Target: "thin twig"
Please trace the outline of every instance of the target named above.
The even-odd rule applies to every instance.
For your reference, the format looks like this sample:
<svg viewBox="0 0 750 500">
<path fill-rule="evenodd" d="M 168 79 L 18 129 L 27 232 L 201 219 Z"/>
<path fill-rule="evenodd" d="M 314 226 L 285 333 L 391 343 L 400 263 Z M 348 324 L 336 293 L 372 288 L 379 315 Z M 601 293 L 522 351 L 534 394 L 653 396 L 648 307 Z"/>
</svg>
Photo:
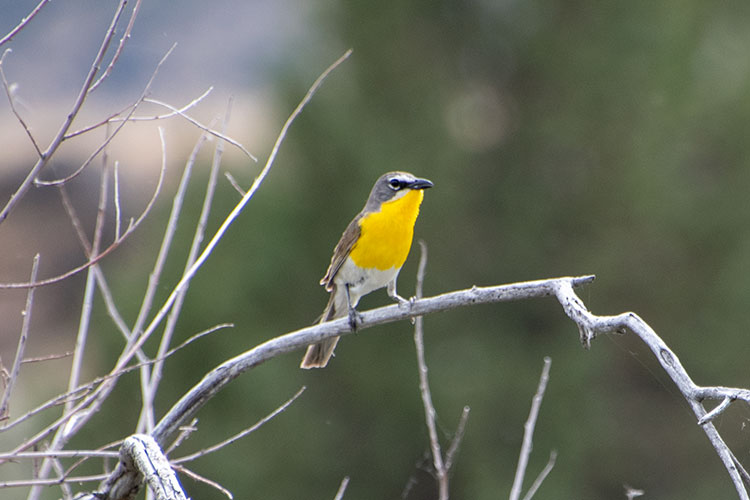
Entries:
<svg viewBox="0 0 750 500">
<path fill-rule="evenodd" d="M 9 41 L 24 28 L 25 28 L 29 23 L 50 0 L 41 0 L 33 10 L 25 17 L 19 22 L 19 24 L 0 40 L 0 46 L 1 46 Z"/>
<path fill-rule="evenodd" d="M 449 447 L 445 455 L 445 469 L 449 474 L 453 466 L 465 432 L 466 423 L 467 423 L 470 411 L 470 406 L 464 406 L 456 431 Z"/>
<path fill-rule="evenodd" d="M 0 432 L 5 431 L 22 423 L 32 417 L 46 410 L 63 404 L 68 400 L 79 401 L 93 391 L 96 386 L 110 379 L 117 378 L 132 371 L 140 368 L 142 364 L 151 364 L 158 360 L 147 360 L 140 363 L 123 368 L 121 371 L 96 378 L 72 391 L 58 395 L 14 420 L 0 427 Z M 196 340 L 223 328 L 233 327 L 233 324 L 220 324 L 200 332 L 190 337 L 183 342 L 166 353 L 162 359 L 166 359 Z M 68 421 L 69 416 L 60 419 L 40 432 L 34 437 L 15 448 L 12 453 L 17 453 L 32 446 L 45 437 L 56 428 Z M 57 359 L 52 357 L 44 357 L 42 358 L 27 359 L 23 362 L 43 361 L 49 359 Z M 67 357 L 73 353 L 66 353 Z M 79 405 L 78 409 L 86 405 Z M 0 457 L 0 464 L 4 461 Z"/>
<path fill-rule="evenodd" d="M 191 336 L 159 357 L 155 358 L 151 361 L 152 363 L 163 362 L 177 352 L 186 347 L 186 346 L 203 337 L 225 328 L 232 328 L 236 325 L 232 323 L 222 323 L 206 329 Z"/>
<path fill-rule="evenodd" d="M 120 198 L 119 173 L 119 161 L 114 161 L 114 195 L 115 217 L 115 239 L 119 239 L 121 232 L 121 220 L 122 214 Z"/>
<path fill-rule="evenodd" d="M 342 500 L 350 479 L 349 476 L 345 476 L 342 480 L 340 484 L 339 488 L 334 499 L 335 500 Z"/>
<path fill-rule="evenodd" d="M 96 285 L 95 272 L 95 266 L 88 268 L 83 300 L 71 369 L 69 377 L 68 390 L 70 391 L 78 386 L 86 347 Z M 107 197 L 109 182 L 108 170 L 105 163 L 101 171 L 100 190 L 98 208 L 93 241 L 90 257 L 95 257 L 99 250 L 106 211 Z M 73 402 L 68 401 L 65 406 L 65 411 L 70 411 Z"/>
<path fill-rule="evenodd" d="M 520 452 L 515 475 L 509 498 L 512 500 L 517 500 L 521 497 L 522 488 L 528 462 L 533 446 L 533 436 L 538 415 L 549 378 L 549 374 L 551 363 L 551 358 L 545 356 L 544 364 L 536 392 L 533 398 L 531 407 L 528 418 L 524 425 L 524 432 L 522 446 Z"/>
<path fill-rule="evenodd" d="M 702 425 L 712 420 L 725 411 L 732 402 L 732 399 L 729 397 L 725 397 L 719 404 L 699 419 L 698 424 Z"/>
<path fill-rule="evenodd" d="M 81 88 L 71 109 L 56 135 L 11 197 L 0 213 L 0 224 L 5 221 L 15 207 L 25 195 L 41 171 L 47 164 L 64 139 L 65 135 L 77 116 L 88 94 L 88 90 L 92 84 L 115 32 L 118 21 L 128 0 L 120 0 L 108 29 Z"/>
<path fill-rule="evenodd" d="M 171 110 L 174 113 L 178 114 L 197 127 L 206 132 L 235 146 L 243 152 L 249 158 L 257 163 L 258 159 L 247 150 L 242 144 L 235 140 L 202 124 L 185 113 L 166 103 L 154 99 L 148 98 L 143 101 L 159 105 Z"/>
<path fill-rule="evenodd" d="M 194 453 L 171 461 L 174 464 L 181 464 L 212 453 L 226 446 L 231 444 L 249 434 L 255 431 L 284 411 L 305 391 L 306 387 L 304 385 L 297 393 L 277 408 L 250 427 L 212 446 L 205 448 Z"/>
<path fill-rule="evenodd" d="M 34 479 L 7 481 L 0 481 L 0 489 L 18 487 L 31 487 L 54 486 L 60 485 L 63 482 L 73 483 L 98 482 L 106 478 L 108 474 L 98 474 L 94 475 L 70 477 L 64 478 Z"/>
<path fill-rule="evenodd" d="M 66 405 L 66 410 L 60 418 L 52 425 L 37 433 L 34 438 L 39 439 L 44 435 L 54 429 L 54 435 L 48 447 L 53 450 L 59 449 L 82 428 L 97 411 L 111 391 L 114 386 L 115 378 L 105 381 L 90 394 L 75 406 Z M 43 460 L 39 469 L 38 477 L 45 478 L 49 471 L 50 465 L 49 460 Z M 37 500 L 41 494 L 41 487 L 32 487 L 29 493 L 29 500 Z M 164 153 L 162 159 L 162 164 L 160 182 L 166 167 L 166 154 Z M 160 126 L 159 131 L 163 138 L 163 132 Z M 118 368 L 117 373 L 123 371 Z M 92 258 L 90 262 L 96 259 Z M 163 150 L 164 145 L 162 140 Z"/>
<path fill-rule="evenodd" d="M 30 322 L 32 313 L 34 294 L 35 288 L 30 288 L 27 293 L 27 297 L 25 307 L 23 313 L 23 322 L 13 365 L 7 381 L 0 406 L 0 419 L 4 419 L 8 418 L 11 393 L 20 373 L 20 369 L 24 356 L 26 343 L 28 336 Z M 30 281 L 35 282 L 39 264 L 40 256 L 37 252 L 33 260 Z"/>
<path fill-rule="evenodd" d="M 213 202 L 217 184 L 218 174 L 224 149 L 224 141 L 217 141 L 201 210 L 183 272 L 187 271 L 194 263 L 200 250 L 200 246 L 205 236 L 205 230 Z M 161 358 L 169 348 L 187 291 L 187 286 L 177 297 L 173 306 L 168 315 L 157 354 L 157 358 Z M 158 362 L 154 364 L 150 379 L 148 380 L 144 399 L 153 405 L 159 385 L 163 368 L 163 362 Z M 230 97 L 222 126 L 222 133 L 225 133 L 229 120 L 233 99 Z M 189 161 L 194 163 L 198 149 L 197 145 Z M 207 136 L 204 132 L 198 142 L 206 140 Z"/>
<path fill-rule="evenodd" d="M 149 276 L 148 283 L 136 321 L 132 329 L 135 336 L 140 335 L 152 306 L 161 275 L 164 269 L 177 227 L 195 162 L 198 153 L 206 138 L 202 134 L 194 147 L 188 160 L 185 164 L 180 182 L 173 198 L 171 210 L 154 266 Z M 162 147 L 163 155 L 166 148 Z M 164 140 L 161 132 L 160 137 Z"/>
<path fill-rule="evenodd" d="M 240 195 L 240 196 L 244 196 L 246 192 L 245 191 L 239 184 L 230 172 L 225 172 L 225 176 L 228 180 L 230 183 Z"/>
<path fill-rule="evenodd" d="M 40 186 L 53 186 L 67 183 L 82 173 L 88 165 L 90 165 L 97 156 L 108 147 L 111 142 L 128 122 L 127 118 L 133 115 L 138 107 L 145 99 L 148 94 L 160 68 L 170 55 L 176 46 L 174 43 L 158 63 L 140 96 L 131 107 L 125 120 L 115 127 L 114 131 L 108 135 L 105 139 L 89 156 L 74 172 L 65 177 L 52 180 L 42 180 L 38 178 L 34 180 L 35 185 Z"/>
<path fill-rule="evenodd" d="M 101 260 L 118 247 L 126 238 L 132 234 L 145 219 L 153 207 L 162 187 L 165 175 L 166 165 L 164 162 L 161 167 L 157 185 L 153 194 L 147 205 L 137 219 L 131 221 L 128 227 L 119 239 L 117 239 L 95 257 L 91 258 L 87 262 L 60 275 L 34 282 L 10 283 L 0 283 L 0 289 L 24 289 L 34 287 L 44 286 L 57 283 L 66 279 L 88 268 Z"/>
<path fill-rule="evenodd" d="M 63 184 L 57 186 L 63 207 L 66 212 L 80 243 L 88 260 L 92 255 L 91 245 L 89 241 L 80 218 L 78 216 L 67 189 L 67 187 Z"/>
<path fill-rule="evenodd" d="M 141 0 L 136 0 L 136 3 L 133 8 L 130 19 L 116 50 L 110 62 L 105 70 L 96 82 L 89 88 L 89 93 L 93 92 L 110 74 L 114 66 L 118 60 L 124 48 L 126 40 L 129 39 L 134 23 L 139 11 L 141 3 Z"/>
<path fill-rule="evenodd" d="M 147 340 L 151 334 L 163 320 L 174 303 L 181 290 L 187 285 L 198 270 L 202 266 L 231 225 L 237 218 L 258 189 L 269 172 L 278 153 L 280 146 L 284 139 L 289 128 L 295 119 L 310 100 L 327 76 L 350 55 L 351 50 L 349 50 L 323 72 L 313 84 L 304 97 L 286 121 L 279 134 L 266 164 L 257 177 L 248 191 L 225 219 L 194 263 L 175 286 L 167 299 L 138 340 L 130 346 L 129 350 L 122 355 L 113 370 L 118 370 L 132 358 L 134 352 Z M 162 446 L 163 441 L 158 440 Z"/>
<path fill-rule="evenodd" d="M 174 440 L 165 451 L 169 455 L 174 450 L 178 448 L 182 443 L 188 439 L 190 435 L 198 430 L 197 423 L 199 419 L 195 418 L 188 425 L 180 427 L 179 432 Z"/>
<path fill-rule="evenodd" d="M 54 457 L 49 459 L 49 461 L 57 474 L 57 477 L 61 480 L 59 485 L 62 492 L 62 498 L 65 500 L 72 500 L 73 494 L 70 486 L 65 480 L 68 475 L 60 462 L 58 458 Z"/>
<path fill-rule="evenodd" d="M 193 167 L 195 161 L 187 161 L 184 167 L 180 182 L 173 198 L 171 210 L 153 268 L 149 275 L 148 281 L 137 317 L 131 330 L 132 334 L 129 340 L 129 344 L 135 341 L 140 336 L 152 307 L 157 290 L 177 228 Z M 139 422 L 137 428 L 138 432 L 149 432 L 153 425 L 153 411 L 152 402 L 148 397 L 148 381 L 150 377 L 150 365 L 142 365 L 141 370 L 141 389 L 143 402 Z M 162 161 L 166 163 L 166 145 L 163 130 L 160 126 L 160 139 L 162 146 Z M 194 159 L 202 141 L 199 140 L 191 155 L 191 159 Z"/>
<path fill-rule="evenodd" d="M 111 291 L 104 275 L 97 263 L 89 269 L 93 269 L 97 286 L 103 298 L 108 315 L 126 340 L 130 338 L 131 331 L 120 314 Z M 92 249 L 76 211 L 70 199 L 65 184 L 57 185 L 61 197 L 63 206 L 78 237 L 79 242 L 83 248 L 87 259 L 92 258 Z M 118 176 L 118 162 L 114 163 L 114 200 L 116 211 L 116 223 L 115 240 L 120 237 L 119 223 L 120 219 Z M 136 354 L 140 362 L 145 362 L 147 359 L 141 350 Z"/>
<path fill-rule="evenodd" d="M 216 489 L 221 493 L 231 500 L 234 498 L 231 492 L 216 482 L 204 477 L 185 467 L 180 465 L 173 465 L 173 468 L 178 471 L 197 481 L 208 485 Z"/>
<path fill-rule="evenodd" d="M 127 106 L 120 111 L 110 114 L 110 116 L 96 123 L 84 127 L 73 132 L 69 132 L 65 137 L 66 140 L 83 134 L 100 127 L 111 123 L 129 121 L 127 122 L 150 121 L 158 121 L 173 117 L 185 112 L 195 106 L 207 96 L 214 89 L 210 86 L 205 92 L 175 112 L 166 113 L 161 115 L 143 116 L 135 115 L 126 117 L 119 116 L 132 108 L 135 103 Z"/>
<path fill-rule="evenodd" d="M 448 476 L 443 459 L 436 426 L 436 412 L 432 400 L 428 377 L 428 370 L 425 359 L 424 348 L 423 318 L 420 316 L 415 318 L 414 339 L 416 350 L 419 374 L 419 387 L 424 409 L 426 423 L 428 431 L 433 462 L 440 500 L 447 500 L 449 496 Z M 415 295 L 416 299 L 422 298 L 423 282 L 427 258 L 427 246 L 421 239 L 419 243 L 421 252 L 417 275 L 416 291 Z"/>
<path fill-rule="evenodd" d="M 58 450 L 56 451 L 40 451 L 26 452 L 4 453 L 0 453 L 0 461 L 28 459 L 34 460 L 42 458 L 75 458 L 88 457 L 115 458 L 119 457 L 119 451 L 83 450 Z"/>
<path fill-rule="evenodd" d="M 55 354 L 25 358 L 22 360 L 22 364 L 30 363 L 34 363 L 47 361 L 61 359 L 67 357 L 72 356 L 73 352 L 71 351 L 66 351 L 66 352 Z"/>
<path fill-rule="evenodd" d="M 557 452 L 553 450 L 550 452 L 550 456 L 546 465 L 535 479 L 526 494 L 523 498 L 523 500 L 530 500 L 536 493 L 543 482 L 549 474 L 553 468 L 555 464 L 557 456 Z"/>
<path fill-rule="evenodd" d="M 43 154 L 30 129 L 18 111 L 15 105 L 15 100 L 10 86 L 7 80 L 4 70 L 3 65 L 6 55 L 13 51 L 9 48 L 7 48 L 0 57 L 0 76 L 12 111 L 26 133 L 35 149 L 39 158 L 42 158 Z"/>
</svg>

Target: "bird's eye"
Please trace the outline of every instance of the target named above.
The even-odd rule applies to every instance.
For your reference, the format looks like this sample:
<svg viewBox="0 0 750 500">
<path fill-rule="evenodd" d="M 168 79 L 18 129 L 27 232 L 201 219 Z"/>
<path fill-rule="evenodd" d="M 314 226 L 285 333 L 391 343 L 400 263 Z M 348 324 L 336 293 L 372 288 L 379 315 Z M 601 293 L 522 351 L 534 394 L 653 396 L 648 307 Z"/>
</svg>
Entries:
<svg viewBox="0 0 750 500">
<path fill-rule="evenodd" d="M 394 190 L 399 190 L 402 186 L 401 181 L 395 178 L 394 178 L 389 181 L 389 187 Z"/>
</svg>

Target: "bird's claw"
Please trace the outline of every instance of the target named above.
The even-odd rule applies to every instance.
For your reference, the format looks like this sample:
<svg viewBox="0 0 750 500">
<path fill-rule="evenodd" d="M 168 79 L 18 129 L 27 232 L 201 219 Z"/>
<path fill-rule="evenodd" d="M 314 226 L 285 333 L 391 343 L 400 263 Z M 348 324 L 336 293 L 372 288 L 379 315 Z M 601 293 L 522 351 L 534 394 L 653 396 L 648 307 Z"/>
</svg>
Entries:
<svg viewBox="0 0 750 500">
<path fill-rule="evenodd" d="M 399 295 L 395 295 L 393 298 L 398 302 L 398 307 L 405 306 L 409 306 L 413 305 L 413 298 L 408 300 Z"/>
<path fill-rule="evenodd" d="M 350 308 L 348 316 L 350 326 L 352 330 L 356 332 L 359 324 L 363 322 L 362 315 L 354 308 Z"/>
</svg>

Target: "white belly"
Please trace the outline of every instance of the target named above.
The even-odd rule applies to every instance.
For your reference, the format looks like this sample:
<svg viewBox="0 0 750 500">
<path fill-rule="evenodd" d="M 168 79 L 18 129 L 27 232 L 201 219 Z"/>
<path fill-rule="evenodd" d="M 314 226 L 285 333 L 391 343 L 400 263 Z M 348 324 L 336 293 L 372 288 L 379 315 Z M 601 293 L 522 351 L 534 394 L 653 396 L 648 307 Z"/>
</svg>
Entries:
<svg viewBox="0 0 750 500">
<path fill-rule="evenodd" d="M 361 297 L 371 292 L 384 287 L 391 281 L 396 278 L 400 269 L 392 268 L 382 271 L 375 268 L 368 268 L 364 269 L 360 268 L 354 264 L 350 257 L 348 257 L 336 274 L 334 281 L 338 289 L 344 290 L 348 284 L 351 303 L 351 307 L 355 307 Z"/>
</svg>

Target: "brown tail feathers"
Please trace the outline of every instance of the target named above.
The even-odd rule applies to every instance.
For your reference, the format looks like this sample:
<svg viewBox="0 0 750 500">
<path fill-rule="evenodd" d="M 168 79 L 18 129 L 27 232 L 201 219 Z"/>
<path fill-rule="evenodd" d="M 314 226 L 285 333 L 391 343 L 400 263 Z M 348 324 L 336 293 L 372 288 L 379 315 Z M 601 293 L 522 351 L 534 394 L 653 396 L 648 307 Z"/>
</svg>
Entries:
<svg viewBox="0 0 750 500">
<path fill-rule="evenodd" d="M 340 337 L 333 337 L 325 340 L 318 343 L 309 345 L 305 355 L 299 367 L 305 369 L 316 368 L 321 368 L 325 367 L 332 356 L 337 343 Z M 336 295 L 335 287 L 330 293 L 329 301 L 318 323 L 322 323 L 330 320 L 336 318 L 336 307 L 335 303 Z"/>
</svg>

